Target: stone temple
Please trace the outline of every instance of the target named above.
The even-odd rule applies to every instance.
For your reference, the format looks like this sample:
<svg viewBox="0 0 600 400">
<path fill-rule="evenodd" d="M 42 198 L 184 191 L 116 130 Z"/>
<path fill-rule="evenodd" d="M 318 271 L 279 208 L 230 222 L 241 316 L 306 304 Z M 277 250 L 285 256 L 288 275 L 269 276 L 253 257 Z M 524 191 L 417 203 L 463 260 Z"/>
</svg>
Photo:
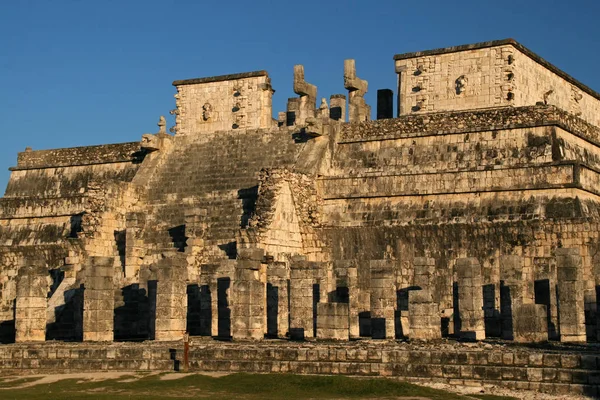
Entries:
<svg viewBox="0 0 600 400">
<path fill-rule="evenodd" d="M 140 142 L 20 152 L 0 207 L 0 338 L 2 342 L 82 341 L 99 342 L 139 340 L 176 341 L 187 335 L 263 343 L 279 339 L 315 340 L 400 339 L 435 341 L 447 336 L 478 341 L 494 337 L 516 342 L 596 342 L 600 335 L 597 289 L 600 284 L 600 95 L 511 39 L 393 56 L 398 87 L 377 91 L 376 113 L 364 102 L 369 83 L 358 74 L 354 60 L 344 60 L 343 84 L 347 92 L 318 100 L 316 87 L 305 80 L 302 64 L 294 67 L 294 98 L 289 98 L 286 111 L 273 118 L 271 81 L 265 71 L 175 81 L 175 125 L 169 134 L 162 116 L 157 134 L 142 134 Z"/>
</svg>

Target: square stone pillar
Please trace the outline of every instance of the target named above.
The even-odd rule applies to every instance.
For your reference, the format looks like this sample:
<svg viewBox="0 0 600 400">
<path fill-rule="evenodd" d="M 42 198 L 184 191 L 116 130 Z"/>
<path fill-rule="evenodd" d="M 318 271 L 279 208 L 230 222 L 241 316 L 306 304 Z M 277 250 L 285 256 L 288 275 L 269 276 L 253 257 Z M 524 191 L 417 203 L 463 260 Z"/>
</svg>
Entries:
<svg viewBox="0 0 600 400">
<path fill-rule="evenodd" d="M 338 121 L 345 122 L 346 118 L 346 96 L 342 94 L 335 94 L 330 96 L 330 118 Z"/>
<path fill-rule="evenodd" d="M 249 339 L 256 340 L 263 340 L 266 330 L 265 324 L 266 320 L 266 288 L 265 284 L 261 279 L 261 262 L 264 256 L 264 250 L 256 248 L 239 250 L 233 285 L 232 286 L 232 336 L 234 340 L 238 339 L 245 340 Z"/>
<path fill-rule="evenodd" d="M 433 300 L 432 291 L 434 289 L 435 263 L 435 259 L 424 257 L 416 257 L 413 261 L 413 273 L 414 271 L 413 285 L 421 290 L 408 290 L 409 327 L 409 335 L 410 339 L 428 340 L 441 338 L 441 319 L 438 306 Z"/>
<path fill-rule="evenodd" d="M 290 279 L 290 337 L 293 339 L 303 340 L 302 339 L 315 336 L 314 327 L 314 317 L 313 312 L 316 292 L 315 288 L 316 282 L 314 269 L 315 267 L 314 263 L 308 262 L 302 257 L 294 257 L 291 262 Z"/>
<path fill-rule="evenodd" d="M 546 306 L 542 304 L 522 304 L 520 305 L 516 305 L 513 310 L 513 339 L 515 342 L 526 343 L 547 342 L 548 338 L 548 327 Z"/>
<path fill-rule="evenodd" d="M 16 331 L 15 342 L 45 341 L 46 337 L 47 309 L 47 298 L 49 290 L 49 284 L 50 276 L 43 260 L 26 260 L 25 265 L 19 269 L 16 284 L 17 296 L 16 300 L 15 321 L 15 327 Z"/>
<path fill-rule="evenodd" d="M 397 303 L 393 260 L 371 260 L 370 264 L 371 300 L 370 298 L 371 312 L 371 334 L 374 339 L 393 339 L 395 336 L 395 307 Z"/>
<path fill-rule="evenodd" d="M 317 303 L 317 337 L 321 339 L 342 340 L 349 340 L 349 305 L 346 303 Z"/>
<path fill-rule="evenodd" d="M 435 259 L 427 257 L 415 257 L 413 261 L 413 271 L 414 275 L 413 280 L 413 285 L 418 287 L 422 289 L 432 289 L 434 281 L 435 269 Z"/>
<path fill-rule="evenodd" d="M 584 304 L 584 286 L 582 260 L 578 248 L 556 248 L 558 299 L 559 329 L 561 342 L 586 342 L 586 337 L 585 317 Z"/>
<path fill-rule="evenodd" d="M 349 296 L 349 334 L 350 338 L 356 338 L 360 337 L 359 315 L 361 304 L 359 293 L 358 270 L 356 266 L 349 266 L 347 270 L 347 276 Z"/>
<path fill-rule="evenodd" d="M 482 273 L 480 264 L 476 258 L 460 258 L 456 260 L 456 270 L 458 289 L 458 306 L 460 326 L 460 330 L 459 334 L 462 338 L 478 340 L 485 340 L 485 327 L 483 305 L 482 282 Z"/>
<path fill-rule="evenodd" d="M 268 265 L 267 270 L 267 336 L 283 338 L 289 334 L 289 293 L 288 288 L 290 276 L 290 272 L 286 263 L 280 262 L 276 262 Z"/>
<path fill-rule="evenodd" d="M 556 259 L 555 257 L 536 257 L 533 260 L 534 298 L 536 304 L 542 304 L 546 306 L 548 326 L 548 340 L 560 340 L 558 329 L 558 311 Z"/>
<path fill-rule="evenodd" d="M 426 340 L 439 339 L 442 337 L 441 332 L 441 320 L 437 304 L 433 302 L 433 298 L 430 289 L 424 289 L 420 290 L 411 290 L 408 292 L 409 298 L 409 322 L 410 328 L 409 339 Z"/>
<path fill-rule="evenodd" d="M 211 337 L 219 337 L 219 315 L 218 310 L 219 312 L 218 299 L 218 283 L 217 278 L 213 276 L 208 285 L 209 287 L 209 291 L 211 294 L 211 302 L 210 306 L 211 310 Z"/>
<path fill-rule="evenodd" d="M 508 340 L 514 340 L 514 328 L 516 313 L 516 309 L 523 304 L 523 299 L 522 260 L 521 256 L 513 255 L 505 255 L 500 257 L 500 298 L 501 328 L 502 338 Z"/>
<path fill-rule="evenodd" d="M 187 267 L 183 253 L 172 253 L 163 253 L 163 258 L 159 260 L 156 266 L 157 286 L 155 319 L 155 335 L 154 339 L 158 341 L 173 341 L 183 339 L 186 330 L 187 314 Z"/>
<path fill-rule="evenodd" d="M 114 257 L 109 257 L 91 256 L 87 258 L 84 270 L 83 330 L 83 341 L 112 341 L 114 337 Z"/>
</svg>

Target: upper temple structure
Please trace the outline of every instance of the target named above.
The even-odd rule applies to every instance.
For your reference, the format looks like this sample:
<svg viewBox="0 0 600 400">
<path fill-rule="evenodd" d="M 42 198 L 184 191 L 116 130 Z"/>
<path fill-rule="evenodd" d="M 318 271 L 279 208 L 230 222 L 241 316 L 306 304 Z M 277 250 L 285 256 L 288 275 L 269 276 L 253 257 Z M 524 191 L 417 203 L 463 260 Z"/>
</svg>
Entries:
<svg viewBox="0 0 600 400">
<path fill-rule="evenodd" d="M 448 337 L 478 340 L 494 337 L 519 342 L 588 342 L 600 339 L 597 289 L 600 285 L 600 95 L 511 39 L 393 56 L 398 87 L 377 90 L 375 111 L 366 103 L 367 78 L 353 59 L 343 61 L 343 74 L 336 78 L 347 92 L 320 99 L 302 64 L 293 68 L 294 97 L 287 100 L 287 109 L 273 117 L 271 79 L 262 71 L 175 81 L 175 126 L 169 130 L 161 116 L 157 133 L 142 134 L 139 142 L 20 152 L 0 206 L 0 342 L 64 341 L 180 340 L 186 334 L 244 341 L 274 338 L 346 340 L 363 338 L 432 340 Z"/>
</svg>

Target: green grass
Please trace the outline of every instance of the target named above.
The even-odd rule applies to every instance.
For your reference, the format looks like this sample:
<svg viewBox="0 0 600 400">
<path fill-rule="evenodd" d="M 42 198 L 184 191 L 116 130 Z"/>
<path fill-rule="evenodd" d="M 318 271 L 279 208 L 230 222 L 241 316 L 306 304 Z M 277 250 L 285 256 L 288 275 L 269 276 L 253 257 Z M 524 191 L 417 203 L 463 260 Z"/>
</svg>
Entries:
<svg viewBox="0 0 600 400">
<path fill-rule="evenodd" d="M 174 380 L 161 380 L 156 375 L 143 377 L 132 382 L 120 382 L 132 377 L 123 377 L 116 379 L 93 382 L 89 381 L 81 382 L 71 379 L 19 389 L 12 387 L 0 390 L 0 398 L 4 400 L 21 399 L 33 400 L 64 399 L 76 400 L 107 399 L 113 400 L 130 399 L 149 400 L 169 398 L 228 399 L 262 400 L 324 399 L 392 399 L 403 396 L 418 396 L 436 400 L 469 399 L 460 395 L 387 379 L 362 379 L 339 376 L 310 376 L 267 374 L 233 374 L 221 377 L 212 377 L 200 375 L 192 375 Z M 0 388 L 6 388 L 5 384 L 0 381 Z"/>
<path fill-rule="evenodd" d="M 489 395 L 487 394 L 477 394 L 475 395 L 470 395 L 470 397 L 473 397 L 478 399 L 487 400 L 517 400 L 516 398 L 508 396 Z"/>
</svg>

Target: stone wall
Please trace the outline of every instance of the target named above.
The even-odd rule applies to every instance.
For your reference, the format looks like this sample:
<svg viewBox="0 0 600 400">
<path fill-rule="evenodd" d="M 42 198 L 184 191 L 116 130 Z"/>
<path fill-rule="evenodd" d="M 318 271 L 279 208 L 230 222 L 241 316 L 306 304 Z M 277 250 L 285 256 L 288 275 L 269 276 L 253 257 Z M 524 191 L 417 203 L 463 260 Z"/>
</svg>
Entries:
<svg viewBox="0 0 600 400">
<path fill-rule="evenodd" d="M 515 41 L 509 40 L 490 42 L 422 52 L 395 55 L 396 72 L 398 73 L 399 115 L 455 110 L 461 110 L 505 106 L 523 106 L 534 105 L 538 103 L 555 105 L 574 114 L 595 125 L 600 124 L 600 95 L 591 89 L 572 78 Z"/>
<path fill-rule="evenodd" d="M 550 349 L 530 349 L 488 345 L 483 347 L 450 346 L 442 342 L 434 346 L 382 343 L 321 343 L 289 344 L 284 343 L 242 344 L 210 343 L 195 341 L 190 344 L 188 371 L 222 372 L 328 374 L 395 378 L 415 382 L 438 382 L 459 386 L 504 387 L 514 389 L 533 390 L 551 394 L 585 395 L 593 397 L 598 395 L 600 376 L 598 372 L 600 357 L 597 353 L 568 349 L 562 352 Z M 179 342 L 131 344 L 78 344 L 74 343 L 34 345 L 12 345 L 0 347 L 0 370 L 21 373 L 88 371 L 178 371 L 184 370 L 183 343 Z"/>
<path fill-rule="evenodd" d="M 177 88 L 176 101 L 176 127 L 178 135 L 191 135 L 221 131 L 269 128 L 273 126 L 271 99 L 273 92 L 268 75 L 264 70 L 255 72 L 176 81 L 172 84 Z"/>
</svg>

